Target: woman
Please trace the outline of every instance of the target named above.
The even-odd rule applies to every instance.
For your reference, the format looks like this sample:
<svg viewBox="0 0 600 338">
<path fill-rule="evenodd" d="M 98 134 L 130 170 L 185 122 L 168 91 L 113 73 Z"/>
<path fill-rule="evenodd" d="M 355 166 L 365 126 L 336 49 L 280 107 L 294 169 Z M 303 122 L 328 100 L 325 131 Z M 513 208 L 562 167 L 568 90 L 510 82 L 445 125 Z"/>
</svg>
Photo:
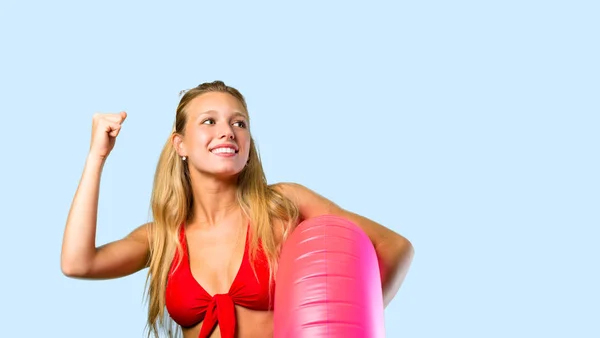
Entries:
<svg viewBox="0 0 600 338">
<path fill-rule="evenodd" d="M 345 217 L 360 226 L 373 242 L 380 263 L 384 301 L 386 305 L 392 300 L 406 274 L 413 255 L 413 248 L 408 240 L 380 224 L 345 210 L 323 197 L 299 184 L 285 183 L 268 185 L 250 132 L 248 111 L 244 97 L 235 89 L 219 81 L 202 84 L 186 92 L 178 105 L 173 132 L 163 148 L 156 171 L 151 201 L 154 221 L 138 227 L 124 238 L 97 248 L 95 244 L 96 219 L 101 171 L 121 129 L 127 113 L 94 115 L 91 145 L 82 176 L 67 219 L 62 248 L 61 267 L 64 274 L 71 277 L 94 279 L 123 277 L 148 267 L 148 326 L 156 337 L 161 329 L 169 330 L 170 317 L 180 327 L 185 338 L 208 337 L 271 337 L 273 333 L 272 297 L 279 250 L 288 235 L 302 220 L 325 214 Z"/>
</svg>

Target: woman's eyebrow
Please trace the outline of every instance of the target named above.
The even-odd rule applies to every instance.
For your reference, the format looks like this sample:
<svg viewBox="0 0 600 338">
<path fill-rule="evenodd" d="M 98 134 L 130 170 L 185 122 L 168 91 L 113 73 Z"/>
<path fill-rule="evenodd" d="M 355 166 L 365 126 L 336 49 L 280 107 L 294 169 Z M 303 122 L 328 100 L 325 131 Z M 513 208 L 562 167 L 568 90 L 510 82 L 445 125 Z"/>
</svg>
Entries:
<svg viewBox="0 0 600 338">
<path fill-rule="evenodd" d="M 198 114 L 198 118 L 199 118 L 205 115 L 216 114 L 220 113 L 219 112 L 215 110 L 207 110 L 209 111 L 205 111 Z M 244 113 L 239 111 L 235 111 L 232 115 L 232 117 L 241 117 L 245 119 L 249 119 L 248 118 L 247 114 Z"/>
<path fill-rule="evenodd" d="M 237 111 L 232 115 L 235 117 L 239 116 L 245 118 L 247 118 L 247 114 L 241 112 L 237 112 Z"/>
</svg>

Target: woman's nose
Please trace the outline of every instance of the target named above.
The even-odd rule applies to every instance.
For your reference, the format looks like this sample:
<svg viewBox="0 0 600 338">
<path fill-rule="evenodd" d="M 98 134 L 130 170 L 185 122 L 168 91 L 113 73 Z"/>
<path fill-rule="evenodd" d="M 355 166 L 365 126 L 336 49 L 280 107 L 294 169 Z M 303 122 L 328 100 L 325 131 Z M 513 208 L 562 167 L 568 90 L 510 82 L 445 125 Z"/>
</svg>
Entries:
<svg viewBox="0 0 600 338">
<path fill-rule="evenodd" d="M 227 127 L 223 127 L 220 131 L 220 138 L 234 139 L 235 137 L 235 136 L 232 129 L 228 125 Z"/>
</svg>

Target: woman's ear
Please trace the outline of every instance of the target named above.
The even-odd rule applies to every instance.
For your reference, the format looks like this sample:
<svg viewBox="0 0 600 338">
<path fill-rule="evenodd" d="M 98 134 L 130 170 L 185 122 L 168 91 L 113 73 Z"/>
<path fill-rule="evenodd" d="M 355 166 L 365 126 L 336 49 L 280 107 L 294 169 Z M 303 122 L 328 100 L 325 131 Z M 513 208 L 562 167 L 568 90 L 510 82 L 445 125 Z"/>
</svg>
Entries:
<svg viewBox="0 0 600 338">
<path fill-rule="evenodd" d="M 180 157 L 187 156 L 187 152 L 186 152 L 184 143 L 183 142 L 183 137 L 177 133 L 173 133 L 171 140 L 173 146 L 175 150 Z"/>
</svg>

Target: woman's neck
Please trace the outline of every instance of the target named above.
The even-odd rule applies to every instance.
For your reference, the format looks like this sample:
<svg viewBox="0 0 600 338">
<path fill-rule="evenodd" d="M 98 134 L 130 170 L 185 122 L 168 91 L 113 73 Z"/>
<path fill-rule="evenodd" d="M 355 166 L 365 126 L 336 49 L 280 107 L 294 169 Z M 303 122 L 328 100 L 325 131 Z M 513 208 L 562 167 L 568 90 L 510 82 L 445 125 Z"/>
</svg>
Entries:
<svg viewBox="0 0 600 338">
<path fill-rule="evenodd" d="M 227 222 L 233 217 L 238 218 L 239 216 L 240 207 L 237 198 L 237 183 L 229 181 L 223 181 L 215 179 L 200 179 L 193 180 L 195 184 L 192 185 L 194 199 L 193 210 L 193 218 L 192 223 L 201 227 L 214 227 Z"/>
</svg>

